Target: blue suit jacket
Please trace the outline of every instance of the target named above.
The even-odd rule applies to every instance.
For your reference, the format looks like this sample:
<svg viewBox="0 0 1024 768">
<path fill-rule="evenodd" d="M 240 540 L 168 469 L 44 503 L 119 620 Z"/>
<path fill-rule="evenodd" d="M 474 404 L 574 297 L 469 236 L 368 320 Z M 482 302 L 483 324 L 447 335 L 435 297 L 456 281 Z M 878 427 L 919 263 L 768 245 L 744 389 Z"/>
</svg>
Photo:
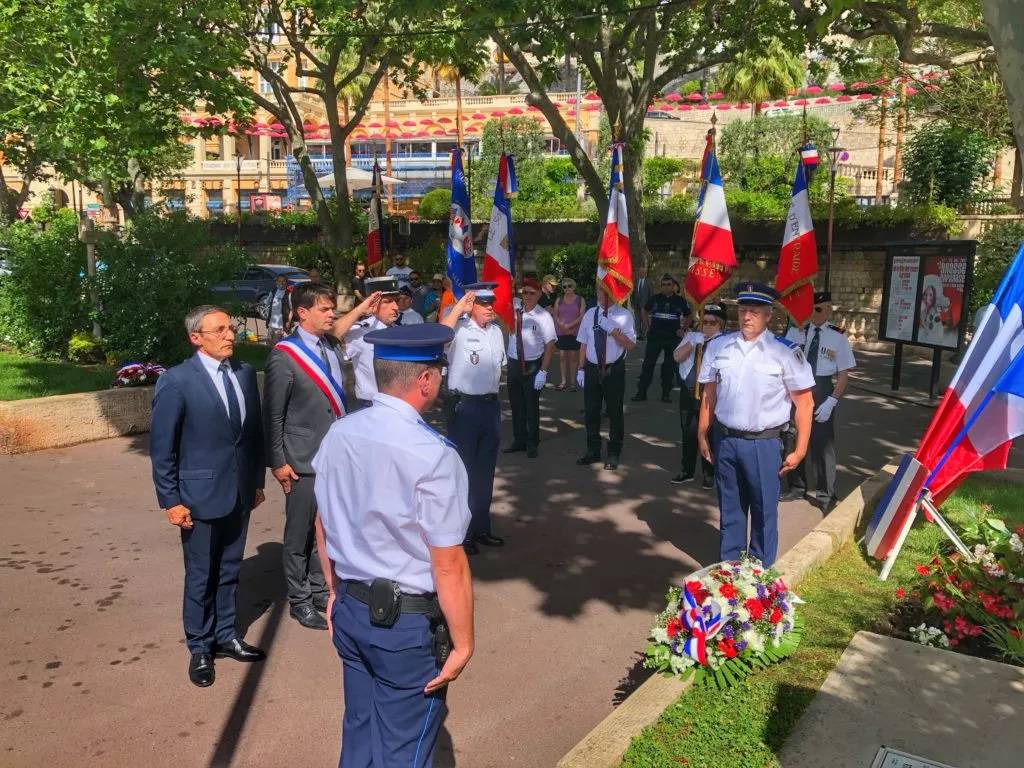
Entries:
<svg viewBox="0 0 1024 768">
<path fill-rule="evenodd" d="M 203 520 L 220 518 L 232 512 L 239 497 L 245 510 L 252 509 L 256 490 L 265 487 L 265 469 L 260 398 L 254 369 L 246 363 L 230 362 L 244 395 L 246 416 L 240 434 L 235 434 L 222 399 L 197 354 L 167 371 L 158 380 L 153 401 L 150 447 L 153 477 L 158 503 L 165 509 L 181 504 L 189 508 L 193 518 Z"/>
</svg>

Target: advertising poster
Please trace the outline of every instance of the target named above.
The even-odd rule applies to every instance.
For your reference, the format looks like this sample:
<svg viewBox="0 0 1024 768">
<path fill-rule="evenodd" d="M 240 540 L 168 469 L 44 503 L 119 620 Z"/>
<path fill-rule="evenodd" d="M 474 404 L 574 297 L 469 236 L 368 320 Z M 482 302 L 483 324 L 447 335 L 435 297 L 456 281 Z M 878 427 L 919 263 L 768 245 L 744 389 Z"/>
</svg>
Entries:
<svg viewBox="0 0 1024 768">
<path fill-rule="evenodd" d="M 892 339 L 910 342 L 913 341 L 915 313 L 918 291 L 920 260 L 918 256 L 901 256 L 893 256 L 891 278 L 887 299 L 888 303 L 886 321 L 887 336 Z"/>
<path fill-rule="evenodd" d="M 918 318 L 915 339 L 919 343 L 951 349 L 956 349 L 963 312 L 967 270 L 967 258 L 957 255 L 925 256 L 922 260 L 922 271 Z"/>
</svg>

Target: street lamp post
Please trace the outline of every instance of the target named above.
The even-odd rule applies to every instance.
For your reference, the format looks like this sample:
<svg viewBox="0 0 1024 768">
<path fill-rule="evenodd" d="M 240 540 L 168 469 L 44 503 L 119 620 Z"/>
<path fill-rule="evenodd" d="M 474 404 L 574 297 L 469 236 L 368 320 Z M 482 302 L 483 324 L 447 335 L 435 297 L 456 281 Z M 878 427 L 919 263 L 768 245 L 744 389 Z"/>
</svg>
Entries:
<svg viewBox="0 0 1024 768">
<path fill-rule="evenodd" d="M 828 219 L 824 279 L 824 290 L 830 291 L 830 274 L 832 262 L 835 190 L 838 166 L 841 156 L 846 154 L 844 148 L 838 146 L 838 141 L 840 130 L 838 126 L 831 126 L 831 145 L 828 149 L 830 177 L 828 197 Z"/>
<path fill-rule="evenodd" d="M 242 157 L 239 152 L 236 156 L 236 206 L 237 232 L 238 244 L 241 245 L 242 237 L 242 220 L 241 197 L 241 186 L 240 182 L 242 163 Z"/>
</svg>

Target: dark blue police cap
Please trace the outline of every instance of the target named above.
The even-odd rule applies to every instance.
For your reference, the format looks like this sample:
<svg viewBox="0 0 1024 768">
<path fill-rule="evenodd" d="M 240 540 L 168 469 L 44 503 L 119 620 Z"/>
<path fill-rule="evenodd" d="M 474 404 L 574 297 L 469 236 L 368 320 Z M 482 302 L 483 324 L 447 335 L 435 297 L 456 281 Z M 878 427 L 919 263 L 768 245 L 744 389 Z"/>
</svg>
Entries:
<svg viewBox="0 0 1024 768">
<path fill-rule="evenodd" d="M 476 300 L 482 303 L 493 302 L 495 299 L 494 289 L 498 286 L 498 282 L 485 281 L 470 284 L 462 286 L 464 290 L 474 292 Z"/>
<path fill-rule="evenodd" d="M 437 323 L 423 323 L 421 324 L 392 326 L 384 329 L 373 331 L 365 335 L 365 341 L 374 345 L 374 359 L 410 362 L 430 362 L 444 360 L 444 347 L 454 338 L 454 330 L 445 325 Z"/>
<path fill-rule="evenodd" d="M 771 305 L 779 299 L 780 295 L 776 289 L 763 283 L 753 282 L 745 282 L 739 284 L 736 289 L 737 304 L 760 304 Z"/>
</svg>

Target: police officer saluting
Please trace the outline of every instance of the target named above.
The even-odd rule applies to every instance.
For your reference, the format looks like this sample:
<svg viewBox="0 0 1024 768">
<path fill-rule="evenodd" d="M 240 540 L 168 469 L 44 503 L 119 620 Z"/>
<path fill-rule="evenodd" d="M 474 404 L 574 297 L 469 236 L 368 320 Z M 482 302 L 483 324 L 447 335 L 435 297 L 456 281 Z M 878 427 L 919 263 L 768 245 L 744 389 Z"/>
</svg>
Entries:
<svg viewBox="0 0 1024 768">
<path fill-rule="evenodd" d="M 837 499 L 835 486 L 836 468 L 834 421 L 834 408 L 847 389 L 850 369 L 854 368 L 856 363 L 848 338 L 842 330 L 828 323 L 832 312 L 832 298 L 829 292 L 814 293 L 814 303 L 811 321 L 802 328 L 791 327 L 785 337 L 801 347 L 816 379 L 813 391 L 814 411 L 809 443 L 808 458 L 791 477 L 789 493 L 782 495 L 783 500 L 795 498 L 806 493 L 809 488 L 806 465 L 811 464 L 815 487 L 812 499 L 826 512 L 830 511 Z"/>
<path fill-rule="evenodd" d="M 706 344 L 698 381 L 705 386 L 698 424 L 698 444 L 702 457 L 714 463 L 720 511 L 720 560 L 733 560 L 746 550 L 768 567 L 774 563 L 777 554 L 778 532 L 777 511 L 781 476 L 795 469 L 806 455 L 813 405 L 811 392 L 815 379 L 800 347 L 767 331 L 774 301 L 780 296 L 773 288 L 759 283 L 744 283 L 737 288 L 740 332 L 719 335 Z M 795 405 L 796 448 L 783 459 L 780 435 L 789 420 L 791 407 Z M 749 546 L 747 538 L 748 516 L 751 522 Z"/>
<path fill-rule="evenodd" d="M 538 452 L 540 411 L 539 400 L 547 379 L 546 370 L 552 357 L 557 337 L 551 312 L 538 304 L 541 294 L 541 284 L 534 278 L 527 277 L 523 281 L 521 292 L 522 300 L 515 303 L 515 318 L 508 345 L 509 364 L 507 386 L 513 422 L 513 443 L 502 452 L 509 453 L 525 450 L 528 458 L 535 458 Z"/>
<path fill-rule="evenodd" d="M 678 284 L 667 274 L 661 278 L 660 286 L 661 292 L 652 296 L 644 307 L 643 316 L 648 329 L 646 347 L 636 394 L 632 397 L 632 401 L 643 401 L 647 399 L 647 390 L 652 381 L 654 372 L 659 356 L 664 355 L 661 370 L 661 379 L 662 401 L 670 402 L 675 373 L 673 353 L 680 340 L 681 319 L 691 313 L 686 300 L 674 292 Z"/>
<path fill-rule="evenodd" d="M 315 523 L 320 555 L 329 590 L 328 612 L 335 646 L 343 662 L 344 712 L 340 767 L 405 766 L 416 768 L 432 767 L 435 745 L 446 710 L 445 687 L 459 676 L 474 651 L 472 582 L 467 558 L 462 546 L 469 521 L 466 471 L 453 446 L 425 423 L 421 415 L 432 406 L 440 391 L 445 344 L 453 339 L 452 329 L 433 323 L 389 328 L 366 334 L 366 342 L 374 346 L 374 367 L 379 388 L 371 407 L 336 422 L 327 433 L 314 460 L 319 515 Z"/>
<path fill-rule="evenodd" d="M 504 338 L 493 308 L 495 282 L 467 284 L 465 294 L 443 320 L 444 325 L 454 330 L 454 338 L 448 350 L 448 433 L 465 465 L 469 480 L 469 504 L 472 520 L 464 545 L 468 554 L 478 554 L 477 542 L 492 546 L 503 546 L 504 540 L 492 533 L 490 512 L 496 463 L 500 441 L 500 405 L 498 397 L 502 367 L 505 363 Z"/>
<path fill-rule="evenodd" d="M 345 359 L 353 364 L 357 402 L 351 411 L 370 406 L 377 389 L 373 367 L 373 348 L 364 338 L 371 332 L 393 326 L 399 317 L 398 299 L 399 293 L 398 283 L 395 277 L 374 277 L 365 279 L 365 288 L 368 292 L 367 299 L 337 321 L 332 332 L 345 343 Z"/>
</svg>

